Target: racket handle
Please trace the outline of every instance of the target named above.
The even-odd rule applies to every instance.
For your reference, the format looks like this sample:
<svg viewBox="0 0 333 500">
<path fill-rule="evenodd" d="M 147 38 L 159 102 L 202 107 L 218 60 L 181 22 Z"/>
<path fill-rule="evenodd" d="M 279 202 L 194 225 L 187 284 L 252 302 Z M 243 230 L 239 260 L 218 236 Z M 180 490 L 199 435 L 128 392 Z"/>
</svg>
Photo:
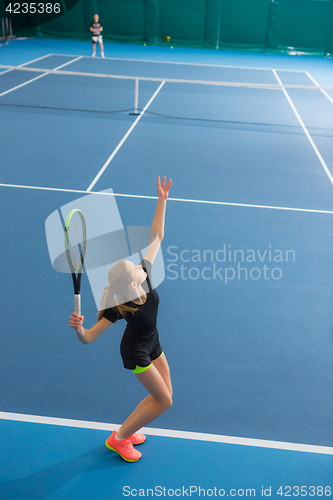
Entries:
<svg viewBox="0 0 333 500">
<path fill-rule="evenodd" d="M 74 297 L 74 309 L 76 313 L 80 316 L 81 316 L 81 298 L 80 294 L 75 294 Z"/>
</svg>

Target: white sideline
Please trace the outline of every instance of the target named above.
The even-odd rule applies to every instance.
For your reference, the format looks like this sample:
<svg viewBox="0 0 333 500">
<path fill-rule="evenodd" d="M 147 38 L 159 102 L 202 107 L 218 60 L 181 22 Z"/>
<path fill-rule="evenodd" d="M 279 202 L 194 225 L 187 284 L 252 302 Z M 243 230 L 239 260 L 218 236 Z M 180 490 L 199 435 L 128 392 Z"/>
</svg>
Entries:
<svg viewBox="0 0 333 500">
<path fill-rule="evenodd" d="M 307 72 L 305 72 L 309 79 L 311 79 L 314 84 L 318 87 L 328 100 L 333 104 L 333 98 L 328 94 L 327 93 L 324 89 L 325 88 L 321 88 L 317 81 L 306 71 Z"/>
<path fill-rule="evenodd" d="M 46 72 L 21 84 L 16 86 L 1 93 L 0 92 L 0 97 L 14 91 L 27 85 L 32 82 L 44 77 L 45 76 L 50 73 L 46 69 Z M 82 56 L 78 56 L 75 60 L 72 60 L 55 68 L 51 71 L 55 71 L 66 66 L 71 63 L 82 58 Z M 29 71 L 30 70 L 34 72 L 35 68 L 28 68 L 27 69 L 25 65 L 21 65 L 16 68 L 23 68 L 23 67 Z M 31 64 L 31 62 L 27 63 L 25 64 Z M 38 58 L 41 59 L 43 58 Z"/>
<path fill-rule="evenodd" d="M 333 184 L 333 177 L 326 164 L 317 147 L 307 129 L 294 104 L 288 93 L 284 87 L 281 87 L 292 109 L 302 128 L 312 147 L 318 158 L 328 177 L 331 183 Z M 275 70 L 272 70 L 279 84 L 279 85 L 283 85 L 281 81 Z"/>
</svg>

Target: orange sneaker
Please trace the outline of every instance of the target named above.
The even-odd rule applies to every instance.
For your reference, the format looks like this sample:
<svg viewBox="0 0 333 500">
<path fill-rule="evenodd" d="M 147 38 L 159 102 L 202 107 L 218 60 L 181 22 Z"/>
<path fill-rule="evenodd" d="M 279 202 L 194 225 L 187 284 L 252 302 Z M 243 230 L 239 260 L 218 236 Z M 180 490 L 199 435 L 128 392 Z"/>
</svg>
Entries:
<svg viewBox="0 0 333 500">
<path fill-rule="evenodd" d="M 144 434 L 134 433 L 130 438 L 132 444 L 135 445 L 139 445 L 145 442 L 146 440 L 146 436 Z"/>
<path fill-rule="evenodd" d="M 121 457 L 125 460 L 129 462 L 136 462 L 140 459 L 142 455 L 139 451 L 135 450 L 131 441 L 131 437 L 123 440 L 115 440 L 116 431 L 113 431 L 112 435 L 108 438 L 105 444 L 111 450 L 119 453 Z"/>
</svg>

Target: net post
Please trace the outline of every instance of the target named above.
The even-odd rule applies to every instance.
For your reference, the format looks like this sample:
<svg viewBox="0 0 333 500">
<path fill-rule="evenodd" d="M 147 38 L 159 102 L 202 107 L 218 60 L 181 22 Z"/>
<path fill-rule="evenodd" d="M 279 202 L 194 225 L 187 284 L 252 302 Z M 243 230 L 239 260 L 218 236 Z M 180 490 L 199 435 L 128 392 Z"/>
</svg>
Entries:
<svg viewBox="0 0 333 500">
<path fill-rule="evenodd" d="M 136 78 L 135 81 L 135 97 L 134 108 L 134 112 L 131 112 L 130 115 L 139 115 L 141 114 L 139 110 L 138 109 L 138 104 L 139 86 L 139 79 Z"/>
<path fill-rule="evenodd" d="M 6 27 L 6 38 L 10 37 L 9 36 L 9 27 L 8 16 L 5 21 Z"/>
<path fill-rule="evenodd" d="M 13 19 L 9 18 L 9 36 L 12 40 L 13 37 L 12 24 L 12 20 Z"/>
</svg>

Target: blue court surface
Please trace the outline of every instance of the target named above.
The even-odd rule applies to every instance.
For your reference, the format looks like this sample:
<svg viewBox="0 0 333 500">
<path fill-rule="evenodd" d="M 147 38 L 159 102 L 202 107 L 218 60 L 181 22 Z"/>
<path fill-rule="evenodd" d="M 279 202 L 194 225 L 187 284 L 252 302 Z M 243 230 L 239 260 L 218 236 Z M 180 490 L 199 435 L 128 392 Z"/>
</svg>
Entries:
<svg viewBox="0 0 333 500">
<path fill-rule="evenodd" d="M 1 289 L 0 410 L 0 499 L 115 499 L 139 497 L 283 497 L 287 496 L 330 497 L 333 484 L 333 311 L 333 74 L 332 59 L 307 58 L 134 46 L 106 45 L 106 59 L 92 58 L 90 43 L 41 39 L 13 41 L 0 48 L 1 164 L 0 180 L 2 285 Z M 113 326 L 91 345 L 83 346 L 67 323 L 73 308 L 73 289 L 70 276 L 52 269 L 44 227 L 50 214 L 89 195 L 96 206 L 109 196 L 116 205 L 122 227 L 150 226 L 156 207 L 156 176 L 173 179 L 167 208 L 165 236 L 163 243 L 164 280 L 158 287 L 160 302 L 158 326 L 161 342 L 170 366 L 174 392 L 174 405 L 146 429 L 147 441 L 140 448 L 144 457 L 136 464 L 129 464 L 103 446 L 111 431 L 119 426 L 147 393 L 130 371 L 124 369 L 118 350 L 125 322 Z M 97 309 L 89 275 L 82 275 L 82 310 L 87 328 L 95 324 Z M 89 228 L 112 224 L 109 213 L 100 212 Z M 100 194 L 112 188 L 114 195 Z"/>
</svg>

